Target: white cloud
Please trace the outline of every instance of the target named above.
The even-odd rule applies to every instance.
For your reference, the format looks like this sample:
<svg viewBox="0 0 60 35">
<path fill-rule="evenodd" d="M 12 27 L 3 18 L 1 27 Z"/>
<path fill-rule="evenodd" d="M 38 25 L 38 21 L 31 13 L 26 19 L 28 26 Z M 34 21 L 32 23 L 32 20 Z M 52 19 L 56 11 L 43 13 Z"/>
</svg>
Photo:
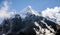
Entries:
<svg viewBox="0 0 60 35">
<path fill-rule="evenodd" d="M 10 16 L 14 14 L 14 12 L 9 12 L 9 5 L 8 1 L 4 1 L 3 4 L 3 5 L 0 9 L 0 18 L 9 18 Z"/>
<path fill-rule="evenodd" d="M 60 19 L 60 7 L 56 7 L 52 8 L 48 8 L 43 11 L 42 10 L 42 15 L 43 17 L 47 17 L 51 18 L 56 19 L 56 20 L 58 23 L 59 25 L 60 21 L 59 23 Z"/>
</svg>

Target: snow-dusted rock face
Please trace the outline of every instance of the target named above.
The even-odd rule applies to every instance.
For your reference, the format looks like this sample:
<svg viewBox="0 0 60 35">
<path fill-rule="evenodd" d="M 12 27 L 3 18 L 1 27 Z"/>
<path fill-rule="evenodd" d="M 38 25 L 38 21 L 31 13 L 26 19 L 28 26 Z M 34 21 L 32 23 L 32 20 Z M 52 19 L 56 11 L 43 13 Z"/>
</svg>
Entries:
<svg viewBox="0 0 60 35">
<path fill-rule="evenodd" d="M 35 15 L 33 15 L 27 16 L 27 19 L 24 19 L 28 21 L 31 20 L 33 22 L 34 20 L 34 24 L 38 27 L 39 27 L 39 30 L 37 30 L 34 28 L 35 31 L 37 35 L 55 35 L 57 29 L 56 28 L 56 23 L 53 22 L 41 16 L 35 16 L 37 15 L 33 16 Z M 28 24 L 29 24 L 29 23 L 28 22 Z"/>
<path fill-rule="evenodd" d="M 42 28 L 42 26 L 39 25 L 39 23 L 35 22 L 35 25 L 39 27 L 39 31 L 35 30 L 37 35 L 55 35 L 56 30 L 55 32 L 53 28 L 51 28 L 50 26 L 48 26 L 48 24 L 43 21 L 43 22 L 45 24 L 47 28 Z M 51 32 L 51 31 L 53 31 Z M 42 24 L 43 25 L 43 24 Z M 48 28 L 48 29 L 47 29 Z"/>
</svg>

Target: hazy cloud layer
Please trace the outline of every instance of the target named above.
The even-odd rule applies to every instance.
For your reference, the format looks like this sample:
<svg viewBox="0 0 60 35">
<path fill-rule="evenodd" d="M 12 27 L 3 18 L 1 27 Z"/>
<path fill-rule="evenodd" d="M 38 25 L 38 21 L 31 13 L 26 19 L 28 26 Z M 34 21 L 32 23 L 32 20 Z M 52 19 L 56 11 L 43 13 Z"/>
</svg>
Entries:
<svg viewBox="0 0 60 35">
<path fill-rule="evenodd" d="M 47 17 L 54 19 L 56 19 L 57 22 L 60 23 L 60 7 L 56 7 L 52 8 L 48 8 L 42 11 L 42 16 Z"/>
<path fill-rule="evenodd" d="M 9 12 L 9 5 L 8 1 L 4 1 L 3 4 L 3 5 L 0 9 L 0 18 L 9 18 L 10 16 L 14 14 L 14 12 Z"/>
</svg>

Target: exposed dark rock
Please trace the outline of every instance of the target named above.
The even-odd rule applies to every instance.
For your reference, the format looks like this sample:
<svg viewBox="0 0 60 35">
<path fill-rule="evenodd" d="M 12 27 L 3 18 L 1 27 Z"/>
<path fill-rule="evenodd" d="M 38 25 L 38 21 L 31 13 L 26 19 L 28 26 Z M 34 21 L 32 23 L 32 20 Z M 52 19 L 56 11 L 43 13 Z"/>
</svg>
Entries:
<svg viewBox="0 0 60 35">
<path fill-rule="evenodd" d="M 49 28 L 47 28 L 46 24 L 49 26 L 51 26 L 51 28 L 53 28 L 54 29 L 54 31 L 57 31 L 58 33 L 56 33 L 56 35 L 60 33 L 60 30 L 57 31 L 57 28 L 56 25 L 58 25 L 55 23 L 51 21 L 46 19 L 47 19 L 41 16 L 35 16 L 34 14 L 33 15 L 26 16 L 26 18 L 25 19 L 21 19 L 21 18 L 19 14 L 16 14 L 14 18 L 6 19 L 2 23 L 0 27 L 0 32 L 2 32 L 2 33 L 6 33 L 6 35 L 36 35 L 36 31 L 34 30 L 34 28 L 37 29 L 39 31 L 39 27 L 34 24 L 34 22 L 37 22 L 43 28 L 49 29 Z M 41 20 L 45 19 L 44 21 L 46 24 L 42 23 Z M 22 21 L 22 20 L 24 20 Z M 3 29 L 3 30 L 2 30 Z M 2 32 L 3 31 L 3 32 Z"/>
</svg>

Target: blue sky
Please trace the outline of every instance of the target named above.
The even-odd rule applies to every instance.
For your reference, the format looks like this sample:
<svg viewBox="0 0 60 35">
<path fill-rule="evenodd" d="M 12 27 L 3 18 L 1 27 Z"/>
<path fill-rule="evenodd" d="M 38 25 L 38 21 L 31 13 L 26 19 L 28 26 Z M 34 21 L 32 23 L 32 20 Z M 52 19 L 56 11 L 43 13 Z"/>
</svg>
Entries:
<svg viewBox="0 0 60 35">
<path fill-rule="evenodd" d="M 13 11 L 14 10 L 18 12 L 20 11 L 29 5 L 33 7 L 32 8 L 36 10 L 41 12 L 42 11 L 48 8 L 60 7 L 60 0 L 0 0 L 0 17 L 4 17 L 8 16 L 8 13 L 10 17 L 11 12 L 10 11 Z M 6 1 L 10 4 L 5 3 L 7 4 L 3 4 L 4 1 Z M 8 6 L 10 9 L 9 12 L 7 12 L 5 11 L 8 10 Z M 0 18 L 0 23 L 2 20 L 2 18 Z M 2 6 L 6 5 L 5 6 L 5 7 Z M 5 10 L 5 8 L 6 8 L 6 9 Z M 5 12 L 2 12 L 3 11 Z M 13 14 L 13 13 L 12 12 L 12 14 Z M 2 14 L 2 15 L 1 16 L 1 14 Z"/>
<path fill-rule="evenodd" d="M 19 11 L 28 6 L 29 5 L 31 5 L 33 9 L 41 11 L 47 8 L 52 8 L 56 6 L 60 6 L 60 0 L 9 0 L 12 4 L 11 3 L 11 8 L 13 8 L 17 10 L 18 11 Z"/>
<path fill-rule="evenodd" d="M 31 5 L 33 9 L 41 11 L 47 8 L 52 8 L 56 6 L 60 6 L 60 0 L 6 0 L 10 2 L 11 2 L 11 6 L 10 4 L 11 9 L 15 9 L 15 10 L 19 11 L 28 6 L 29 5 Z M 4 0 L 0 0 L 0 5 L 2 1 L 6 1 Z M 1 4 L 0 7 L 2 6 Z"/>
</svg>

